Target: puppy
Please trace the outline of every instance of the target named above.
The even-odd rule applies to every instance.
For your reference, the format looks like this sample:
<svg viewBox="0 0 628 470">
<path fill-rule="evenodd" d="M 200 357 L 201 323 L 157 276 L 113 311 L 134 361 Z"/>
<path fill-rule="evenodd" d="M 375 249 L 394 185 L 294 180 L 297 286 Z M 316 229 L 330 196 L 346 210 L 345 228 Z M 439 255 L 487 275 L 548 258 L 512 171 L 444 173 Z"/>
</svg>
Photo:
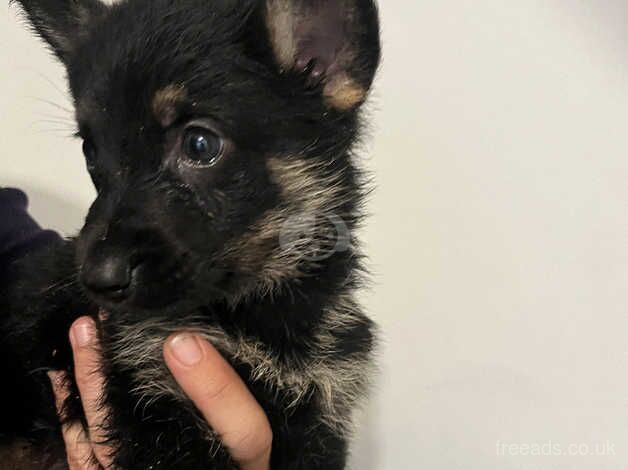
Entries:
<svg viewBox="0 0 628 470">
<path fill-rule="evenodd" d="M 107 382 L 103 400 L 109 411 L 106 433 L 115 450 L 116 469 L 235 469 L 236 465 L 164 367 L 161 350 L 166 337 L 177 330 L 192 330 L 206 337 L 233 365 L 267 413 L 274 432 L 272 469 L 344 469 L 353 411 L 368 388 L 374 344 L 374 327 L 353 298 L 361 280 L 361 258 L 354 232 L 359 221 L 366 182 L 353 157 L 362 129 L 361 110 L 381 58 L 377 7 L 372 0 L 126 0 L 107 7 L 98 0 L 17 0 L 31 25 L 65 65 L 87 166 L 98 194 L 79 235 L 10 267 L 14 281 L 0 296 L 2 351 L 9 386 L 2 387 L 0 436 L 5 446 L 29 445 L 27 468 L 52 468 L 64 461 L 59 425 L 45 372 L 54 368 L 72 373 L 67 331 L 76 316 L 88 312 L 97 319 Z M 80 403 L 74 393 L 65 405 L 67 420 L 84 420 Z"/>
</svg>

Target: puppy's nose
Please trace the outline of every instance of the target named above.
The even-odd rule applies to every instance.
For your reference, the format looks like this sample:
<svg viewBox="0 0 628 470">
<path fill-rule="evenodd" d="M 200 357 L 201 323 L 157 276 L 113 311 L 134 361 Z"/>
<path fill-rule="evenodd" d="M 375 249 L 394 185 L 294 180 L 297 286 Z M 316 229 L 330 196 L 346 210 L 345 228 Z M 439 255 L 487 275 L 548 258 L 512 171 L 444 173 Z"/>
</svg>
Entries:
<svg viewBox="0 0 628 470">
<path fill-rule="evenodd" d="M 101 252 L 92 257 L 89 261 L 84 264 L 82 272 L 82 281 L 85 287 L 97 294 L 105 297 L 112 301 L 121 301 L 128 297 L 130 293 L 132 274 L 134 267 L 130 259 L 122 254 L 110 253 L 105 253 Z"/>
</svg>

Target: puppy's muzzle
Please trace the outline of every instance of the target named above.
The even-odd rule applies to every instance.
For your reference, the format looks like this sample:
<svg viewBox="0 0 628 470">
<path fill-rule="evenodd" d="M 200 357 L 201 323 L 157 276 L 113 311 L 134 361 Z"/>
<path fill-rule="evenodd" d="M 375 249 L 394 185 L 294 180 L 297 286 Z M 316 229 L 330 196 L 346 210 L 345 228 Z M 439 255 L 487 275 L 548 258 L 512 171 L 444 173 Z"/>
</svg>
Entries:
<svg viewBox="0 0 628 470">
<path fill-rule="evenodd" d="M 141 257 L 135 256 L 131 256 L 120 249 L 113 249 L 110 247 L 96 247 L 86 261 L 83 266 L 81 279 L 83 284 L 89 291 L 110 301 L 119 301 L 124 300 L 132 295 L 133 287 L 133 280 L 137 275 L 137 271 L 143 262 Z"/>
<path fill-rule="evenodd" d="M 182 258 L 173 255 L 173 251 L 162 244 L 151 243 L 149 247 L 137 242 L 125 244 L 99 240 L 90 247 L 83 262 L 81 272 L 81 281 L 88 294 L 100 302 L 108 305 L 129 304 L 145 307 L 157 307 L 169 303 L 179 290 L 177 284 L 182 281 Z"/>
</svg>

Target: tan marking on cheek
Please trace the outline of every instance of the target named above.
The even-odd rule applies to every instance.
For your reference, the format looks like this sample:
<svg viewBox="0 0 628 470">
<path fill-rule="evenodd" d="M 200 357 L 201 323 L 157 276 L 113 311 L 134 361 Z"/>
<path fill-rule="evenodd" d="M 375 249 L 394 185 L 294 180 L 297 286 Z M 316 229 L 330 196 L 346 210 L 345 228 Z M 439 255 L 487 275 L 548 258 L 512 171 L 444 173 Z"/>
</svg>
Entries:
<svg viewBox="0 0 628 470">
<path fill-rule="evenodd" d="M 352 109 L 365 100 L 366 96 L 366 89 L 346 74 L 342 74 L 325 85 L 323 93 L 326 103 L 330 106 L 342 111 L 347 111 Z"/>
<path fill-rule="evenodd" d="M 294 7 L 291 0 L 269 0 L 267 3 L 267 25 L 276 59 L 281 66 L 286 69 L 291 68 L 294 64 L 296 56 L 296 44 L 294 36 L 295 22 Z"/>
<path fill-rule="evenodd" d="M 321 163 L 314 163 L 298 157 L 273 157 L 268 158 L 266 162 L 270 176 L 282 194 L 283 203 L 269 211 L 243 235 L 229 244 L 219 258 L 237 267 L 238 270 L 252 279 L 255 285 L 240 286 L 243 293 L 253 290 L 261 292 L 270 292 L 278 286 L 286 279 L 294 279 L 302 276 L 300 264 L 327 238 L 328 222 L 326 215 L 331 214 L 342 217 L 341 207 L 346 201 L 344 194 L 346 190 L 342 182 L 342 170 L 331 174 L 326 171 L 326 166 Z M 307 237 L 300 239 L 299 234 L 309 233 L 316 238 L 317 243 L 312 243 L 312 239 Z M 290 239 L 290 244 L 281 242 Z"/>
<path fill-rule="evenodd" d="M 186 93 L 183 85 L 179 85 L 171 84 L 161 89 L 156 92 L 152 102 L 152 110 L 155 117 L 160 124 L 164 127 L 168 127 L 176 121 L 178 114 L 178 109 L 181 104 L 186 98 Z"/>
<path fill-rule="evenodd" d="M 287 216 L 282 209 L 273 209 L 263 219 L 258 222 L 245 234 L 227 249 L 226 258 L 234 261 L 242 272 L 252 277 L 265 279 L 271 284 L 286 277 L 293 277 L 297 275 L 295 263 L 288 259 L 277 256 L 280 250 L 279 241 L 282 226 Z"/>
</svg>

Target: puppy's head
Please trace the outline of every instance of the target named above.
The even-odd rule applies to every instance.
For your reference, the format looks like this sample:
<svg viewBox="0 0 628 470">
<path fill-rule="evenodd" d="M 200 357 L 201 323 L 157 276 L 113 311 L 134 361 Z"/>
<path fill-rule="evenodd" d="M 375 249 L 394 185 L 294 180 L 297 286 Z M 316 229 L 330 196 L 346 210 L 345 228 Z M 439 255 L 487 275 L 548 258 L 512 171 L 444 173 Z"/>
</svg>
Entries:
<svg viewBox="0 0 628 470">
<path fill-rule="evenodd" d="M 281 286 L 283 280 L 312 275 L 321 264 L 321 254 L 346 249 L 342 241 L 354 223 L 358 179 L 350 157 L 358 129 L 358 112 L 372 83 L 380 54 L 377 12 L 373 0 L 127 0 L 108 7 L 96 0 L 19 0 L 30 22 L 66 66 L 87 164 L 98 193 L 78 240 L 77 261 L 84 287 L 96 301 L 110 310 L 181 308 L 205 304 L 216 298 L 232 300 Z"/>
</svg>

